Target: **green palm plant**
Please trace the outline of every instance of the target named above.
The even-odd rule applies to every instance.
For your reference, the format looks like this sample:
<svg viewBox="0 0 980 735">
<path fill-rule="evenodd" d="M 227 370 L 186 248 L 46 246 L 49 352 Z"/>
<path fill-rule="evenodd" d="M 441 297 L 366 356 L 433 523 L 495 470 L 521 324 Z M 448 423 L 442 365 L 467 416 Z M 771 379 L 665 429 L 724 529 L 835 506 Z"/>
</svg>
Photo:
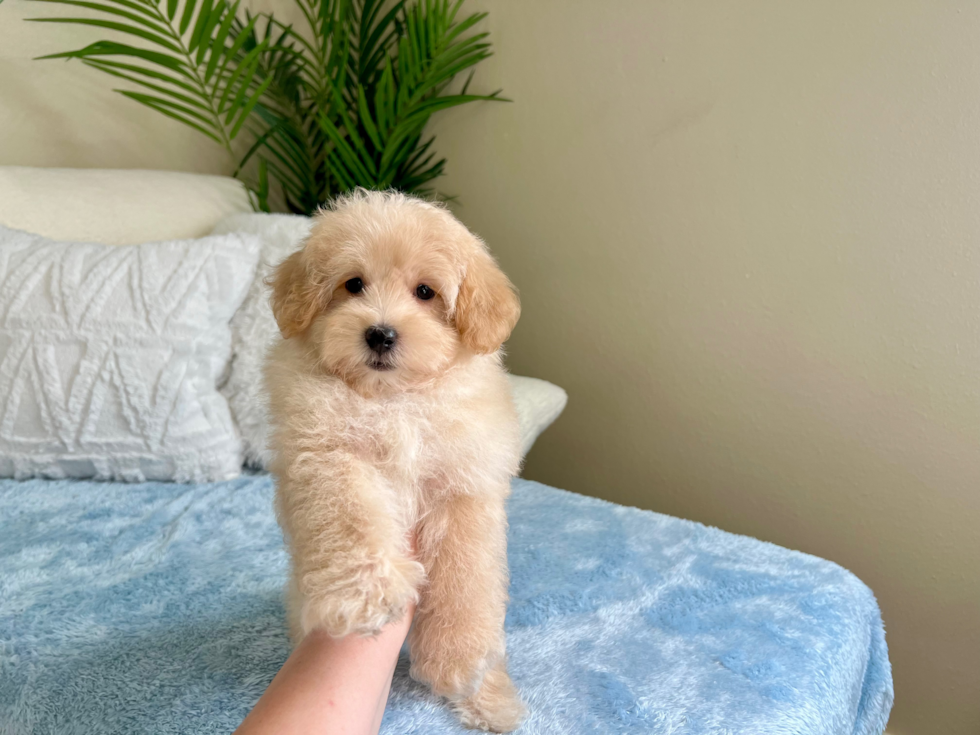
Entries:
<svg viewBox="0 0 980 735">
<path fill-rule="evenodd" d="M 101 40 L 79 49 L 40 58 L 79 59 L 83 64 L 129 82 L 131 87 L 117 91 L 208 136 L 224 148 L 236 163 L 235 174 L 252 190 L 257 209 L 269 210 L 270 189 L 277 185 L 288 210 L 309 214 L 330 197 L 356 187 L 399 190 L 420 195 L 435 195 L 431 183 L 444 172 L 445 160 L 433 153 L 433 138 L 423 132 L 431 116 L 438 111 L 479 100 L 503 100 L 499 91 L 483 95 L 468 92 L 475 65 L 492 55 L 487 33 L 474 30 L 486 13 L 460 14 L 464 0 L 294 0 L 303 19 L 300 29 L 284 24 L 270 14 L 241 13 L 238 0 L 32 0 L 86 9 L 85 17 L 48 17 L 33 21 L 87 25 L 113 32 L 117 40 Z M 470 75 L 457 90 L 452 83 L 466 71 Z"/>
</svg>

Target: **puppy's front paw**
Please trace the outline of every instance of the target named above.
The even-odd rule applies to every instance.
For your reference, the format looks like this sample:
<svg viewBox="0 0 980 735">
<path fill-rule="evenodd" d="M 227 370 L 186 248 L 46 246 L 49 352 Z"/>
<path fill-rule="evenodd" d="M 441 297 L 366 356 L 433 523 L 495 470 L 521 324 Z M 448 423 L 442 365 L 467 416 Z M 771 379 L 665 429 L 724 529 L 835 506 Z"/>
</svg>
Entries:
<svg viewBox="0 0 980 735">
<path fill-rule="evenodd" d="M 402 558 L 380 558 L 348 570 L 317 570 L 304 576 L 302 582 L 303 601 L 300 613 L 300 626 L 304 635 L 314 629 L 322 629 L 332 636 L 340 637 L 353 633 L 364 635 L 376 635 L 387 623 L 402 618 L 409 604 L 418 601 L 418 588 L 425 579 L 424 568 L 417 562 Z"/>
</svg>

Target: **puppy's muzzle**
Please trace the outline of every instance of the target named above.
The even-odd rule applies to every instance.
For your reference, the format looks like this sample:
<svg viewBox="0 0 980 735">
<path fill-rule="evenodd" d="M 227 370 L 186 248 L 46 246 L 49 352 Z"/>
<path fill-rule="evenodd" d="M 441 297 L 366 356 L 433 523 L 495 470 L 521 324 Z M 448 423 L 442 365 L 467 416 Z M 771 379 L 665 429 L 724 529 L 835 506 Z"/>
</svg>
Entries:
<svg viewBox="0 0 980 735">
<path fill-rule="evenodd" d="M 384 325 L 375 325 L 368 328 L 365 333 L 365 340 L 369 349 L 377 356 L 372 362 L 371 366 L 379 369 L 391 367 L 387 359 L 395 346 L 397 341 L 397 332 L 391 327 Z"/>
</svg>

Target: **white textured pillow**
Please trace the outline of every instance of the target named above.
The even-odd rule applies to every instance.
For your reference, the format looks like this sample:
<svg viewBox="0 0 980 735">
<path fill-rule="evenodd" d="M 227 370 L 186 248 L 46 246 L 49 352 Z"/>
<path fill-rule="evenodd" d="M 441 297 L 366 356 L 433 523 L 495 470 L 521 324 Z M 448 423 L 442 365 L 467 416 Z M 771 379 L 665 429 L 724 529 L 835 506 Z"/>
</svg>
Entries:
<svg viewBox="0 0 980 735">
<path fill-rule="evenodd" d="M 246 462 L 254 467 L 265 467 L 269 458 L 267 446 L 268 426 L 267 403 L 262 391 L 262 371 L 265 355 L 278 333 L 278 328 L 272 314 L 265 279 L 276 265 L 297 249 L 309 233 L 312 221 L 304 216 L 260 214 L 233 214 L 219 222 L 213 234 L 246 233 L 258 236 L 262 243 L 262 253 L 255 280 L 244 303 L 232 321 L 234 355 L 228 380 L 222 388 L 244 438 Z M 567 395 L 563 389 L 546 381 L 527 377 L 511 376 L 511 384 L 520 424 L 523 452 L 527 453 L 539 435 L 560 415 L 567 401 Z"/>
<path fill-rule="evenodd" d="M 226 402 L 216 389 L 231 354 L 230 322 L 253 280 L 259 249 L 257 238 L 239 235 L 118 247 L 87 243 L 61 243 L 0 226 L 0 476 L 86 477 L 130 481 L 156 480 L 207 481 L 234 478 L 241 468 L 241 443 Z"/>
</svg>

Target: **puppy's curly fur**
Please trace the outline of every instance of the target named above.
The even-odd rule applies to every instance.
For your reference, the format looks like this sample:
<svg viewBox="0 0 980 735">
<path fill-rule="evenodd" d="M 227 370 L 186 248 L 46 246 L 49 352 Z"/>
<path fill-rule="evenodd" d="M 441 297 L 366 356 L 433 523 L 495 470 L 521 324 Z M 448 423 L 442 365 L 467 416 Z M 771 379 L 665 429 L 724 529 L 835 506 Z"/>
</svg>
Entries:
<svg viewBox="0 0 980 735">
<path fill-rule="evenodd" d="M 409 601 L 419 601 L 410 641 L 413 676 L 450 701 L 465 725 L 500 732 L 512 731 L 523 719 L 525 709 L 507 673 L 503 625 L 507 600 L 505 499 L 520 459 L 518 426 L 499 352 L 518 319 L 520 306 L 513 287 L 480 241 L 444 208 L 399 194 L 358 191 L 321 212 L 304 247 L 280 264 L 273 277 L 273 309 L 283 338 L 270 353 L 266 373 L 273 423 L 274 472 L 278 478 L 277 509 L 293 561 L 288 601 L 291 628 L 296 639 L 319 627 L 334 636 L 374 633 L 403 614 Z M 365 336 L 375 326 L 397 332 L 389 351 L 372 350 Z M 417 562 L 411 555 L 407 537 L 417 528 Z"/>
</svg>

